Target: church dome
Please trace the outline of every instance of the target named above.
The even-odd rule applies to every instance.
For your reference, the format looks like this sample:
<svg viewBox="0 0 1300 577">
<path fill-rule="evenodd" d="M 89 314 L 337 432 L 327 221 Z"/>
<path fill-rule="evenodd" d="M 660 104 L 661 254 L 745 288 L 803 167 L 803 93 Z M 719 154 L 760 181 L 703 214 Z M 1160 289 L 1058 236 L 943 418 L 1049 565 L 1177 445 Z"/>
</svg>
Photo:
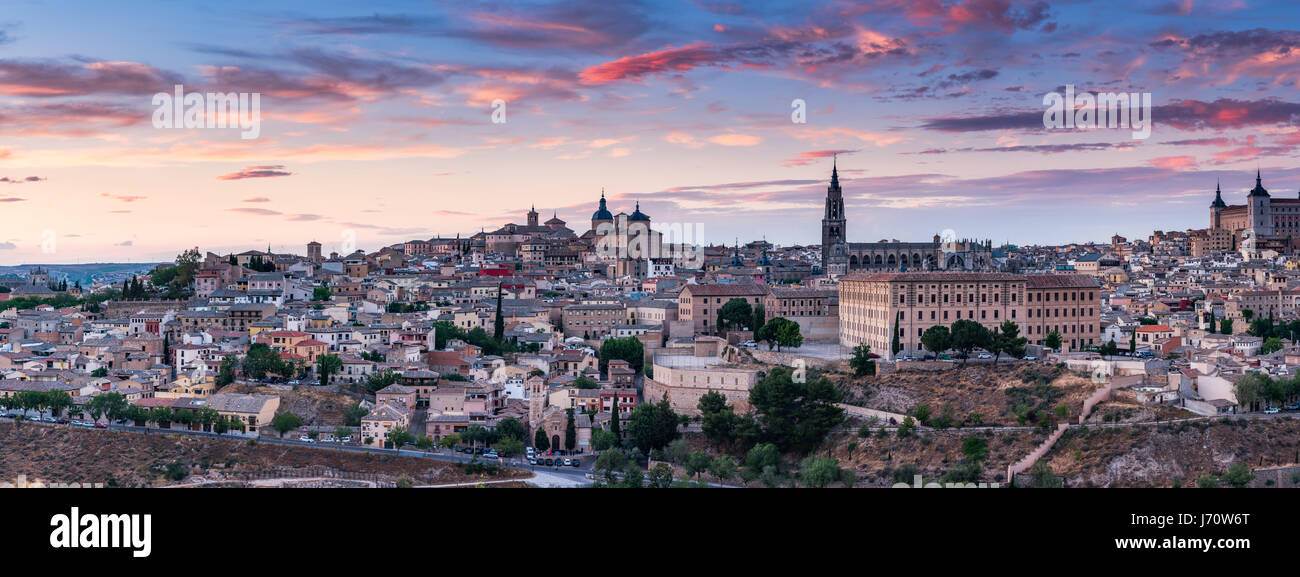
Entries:
<svg viewBox="0 0 1300 577">
<path fill-rule="evenodd" d="M 599 220 L 612 220 L 613 216 L 607 208 L 607 205 L 604 193 L 602 192 L 598 210 L 592 214 L 592 221 Z"/>
<path fill-rule="evenodd" d="M 650 217 L 640 211 L 639 206 L 639 200 L 636 204 L 636 208 L 633 213 L 629 216 L 628 221 L 650 221 Z"/>
</svg>

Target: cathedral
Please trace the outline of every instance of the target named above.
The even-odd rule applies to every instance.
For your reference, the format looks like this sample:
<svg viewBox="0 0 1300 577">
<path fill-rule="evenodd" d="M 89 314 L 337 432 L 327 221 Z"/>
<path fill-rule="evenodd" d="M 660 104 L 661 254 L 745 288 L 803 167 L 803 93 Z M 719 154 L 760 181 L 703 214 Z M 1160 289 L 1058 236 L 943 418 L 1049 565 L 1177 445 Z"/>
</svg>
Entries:
<svg viewBox="0 0 1300 577">
<path fill-rule="evenodd" d="M 991 270 L 993 266 L 992 241 L 961 240 L 935 235 L 931 242 L 902 242 L 895 240 L 861 243 L 847 243 L 845 206 L 836 163 L 833 167 L 822 223 L 822 240 L 821 249 L 823 274 L 834 277 L 861 271 L 891 272 L 924 270 L 971 271 Z"/>
</svg>

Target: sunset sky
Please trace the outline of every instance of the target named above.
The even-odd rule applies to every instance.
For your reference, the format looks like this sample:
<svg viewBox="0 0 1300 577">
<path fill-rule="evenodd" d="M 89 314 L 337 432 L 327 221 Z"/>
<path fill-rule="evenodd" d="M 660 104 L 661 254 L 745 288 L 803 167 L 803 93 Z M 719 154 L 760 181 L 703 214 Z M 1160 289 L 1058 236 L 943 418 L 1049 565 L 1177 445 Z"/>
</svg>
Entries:
<svg viewBox="0 0 1300 577">
<path fill-rule="evenodd" d="M 1049 244 L 1206 226 L 1217 179 L 1229 203 L 1240 203 L 1259 166 L 1273 196 L 1300 195 L 1300 9 L 1294 2 L 911 0 L 873 2 L 382 2 L 40 2 L 6 1 L 0 24 L 0 263 L 168 260 L 188 246 L 221 253 L 258 248 L 301 252 L 311 239 L 334 251 L 350 230 L 365 251 L 404 240 L 472 233 L 523 220 L 530 204 L 583 232 L 604 188 L 614 211 L 632 212 L 635 201 L 657 222 L 703 223 L 706 243 L 765 238 L 778 244 L 817 243 L 831 155 L 838 153 L 851 241 L 923 240 L 940 231 L 1019 244 Z M 1043 95 L 1071 83 L 1084 92 L 1151 92 L 1155 125 L 1150 138 L 1135 141 L 1128 130 L 1044 130 Z M 152 126 L 153 96 L 179 83 L 188 91 L 261 93 L 261 137 L 243 141 L 237 129 L 160 129 Z M 807 124 L 791 122 L 792 100 L 807 102 Z M 506 101 L 506 123 L 491 122 L 496 99 Z M 54 253 L 42 252 L 45 231 L 53 231 Z"/>
</svg>

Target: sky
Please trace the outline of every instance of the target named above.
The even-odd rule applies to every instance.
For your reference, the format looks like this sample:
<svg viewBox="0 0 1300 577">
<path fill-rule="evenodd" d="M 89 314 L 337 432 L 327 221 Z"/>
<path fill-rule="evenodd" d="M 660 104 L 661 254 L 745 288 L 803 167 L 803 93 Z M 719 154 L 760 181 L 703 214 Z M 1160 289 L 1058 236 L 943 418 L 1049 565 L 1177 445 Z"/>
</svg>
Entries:
<svg viewBox="0 0 1300 577">
<path fill-rule="evenodd" d="M 169 260 L 189 246 L 220 253 L 258 248 L 302 253 L 311 239 L 324 243 L 326 253 L 356 247 L 369 251 L 404 240 L 473 233 L 524 220 L 530 205 L 584 232 L 603 190 L 614 213 L 639 207 L 655 221 L 701 232 L 705 244 L 764 239 L 780 245 L 816 244 L 833 156 L 845 195 L 849 241 L 926 240 L 938 232 L 1024 245 L 1144 238 L 1153 231 L 1205 228 L 1216 182 L 1229 204 L 1241 203 L 1258 169 L 1273 196 L 1300 195 L 1300 7 L 1285 1 L 1141 1 L 886 0 L 878 2 L 639 1 L 505 2 L 48 2 L 8 0 L 0 14 L 0 264 Z M 1150 94 L 1153 124 L 1149 138 L 1137 140 L 1129 129 L 1044 128 L 1045 96 L 1069 85 L 1077 92 Z M 261 110 L 257 138 L 242 138 L 240 128 L 160 127 L 155 97 L 180 84 L 184 93 L 257 93 Z"/>
</svg>

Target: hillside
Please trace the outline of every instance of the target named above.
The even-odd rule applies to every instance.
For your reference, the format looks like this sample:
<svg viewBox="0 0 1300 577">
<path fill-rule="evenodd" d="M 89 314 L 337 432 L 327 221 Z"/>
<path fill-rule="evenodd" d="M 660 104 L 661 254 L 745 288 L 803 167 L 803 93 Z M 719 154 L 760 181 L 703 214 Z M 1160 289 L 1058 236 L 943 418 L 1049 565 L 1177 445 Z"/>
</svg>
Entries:
<svg viewBox="0 0 1300 577">
<path fill-rule="evenodd" d="M 87 430 L 26 424 L 16 428 L 13 423 L 0 423 L 0 480 L 11 482 L 20 475 L 48 482 L 81 483 L 102 483 L 106 486 L 160 486 L 175 483 L 165 477 L 171 462 L 173 471 L 183 467 L 188 473 L 187 481 L 303 476 L 303 472 L 314 474 L 325 471 L 349 478 L 359 477 L 391 483 L 404 475 L 417 484 L 442 484 L 472 481 L 478 478 L 465 475 L 457 464 L 419 458 L 292 447 L 261 443 L 170 434 L 144 434 L 113 431 Z M 511 470 L 493 479 L 507 479 L 528 474 Z"/>
<path fill-rule="evenodd" d="M 1063 478 L 1067 486 L 1171 486 L 1176 482 L 1184 486 L 1193 486 L 1196 479 L 1205 474 L 1221 475 L 1234 463 L 1243 463 L 1253 468 L 1300 463 L 1300 421 L 1287 417 L 1274 419 L 1241 419 L 1127 427 L 1076 429 L 1068 431 L 1045 458 L 1055 474 Z"/>
<path fill-rule="evenodd" d="M 1099 387 L 1088 378 L 1066 370 L 1058 365 L 1042 363 L 1008 363 L 997 365 L 972 365 L 942 372 L 902 372 L 876 377 L 859 378 L 842 375 L 828 375 L 845 390 L 845 403 L 898 413 L 907 413 L 919 404 L 927 404 L 932 414 L 938 414 L 945 404 L 951 404 L 956 421 L 969 424 L 1000 425 L 1036 424 L 1037 411 L 1052 412 L 1058 404 L 1065 404 L 1072 420 L 1077 420 L 1084 399 Z M 1017 417 L 1018 412 L 1026 416 L 1023 422 Z"/>
</svg>

